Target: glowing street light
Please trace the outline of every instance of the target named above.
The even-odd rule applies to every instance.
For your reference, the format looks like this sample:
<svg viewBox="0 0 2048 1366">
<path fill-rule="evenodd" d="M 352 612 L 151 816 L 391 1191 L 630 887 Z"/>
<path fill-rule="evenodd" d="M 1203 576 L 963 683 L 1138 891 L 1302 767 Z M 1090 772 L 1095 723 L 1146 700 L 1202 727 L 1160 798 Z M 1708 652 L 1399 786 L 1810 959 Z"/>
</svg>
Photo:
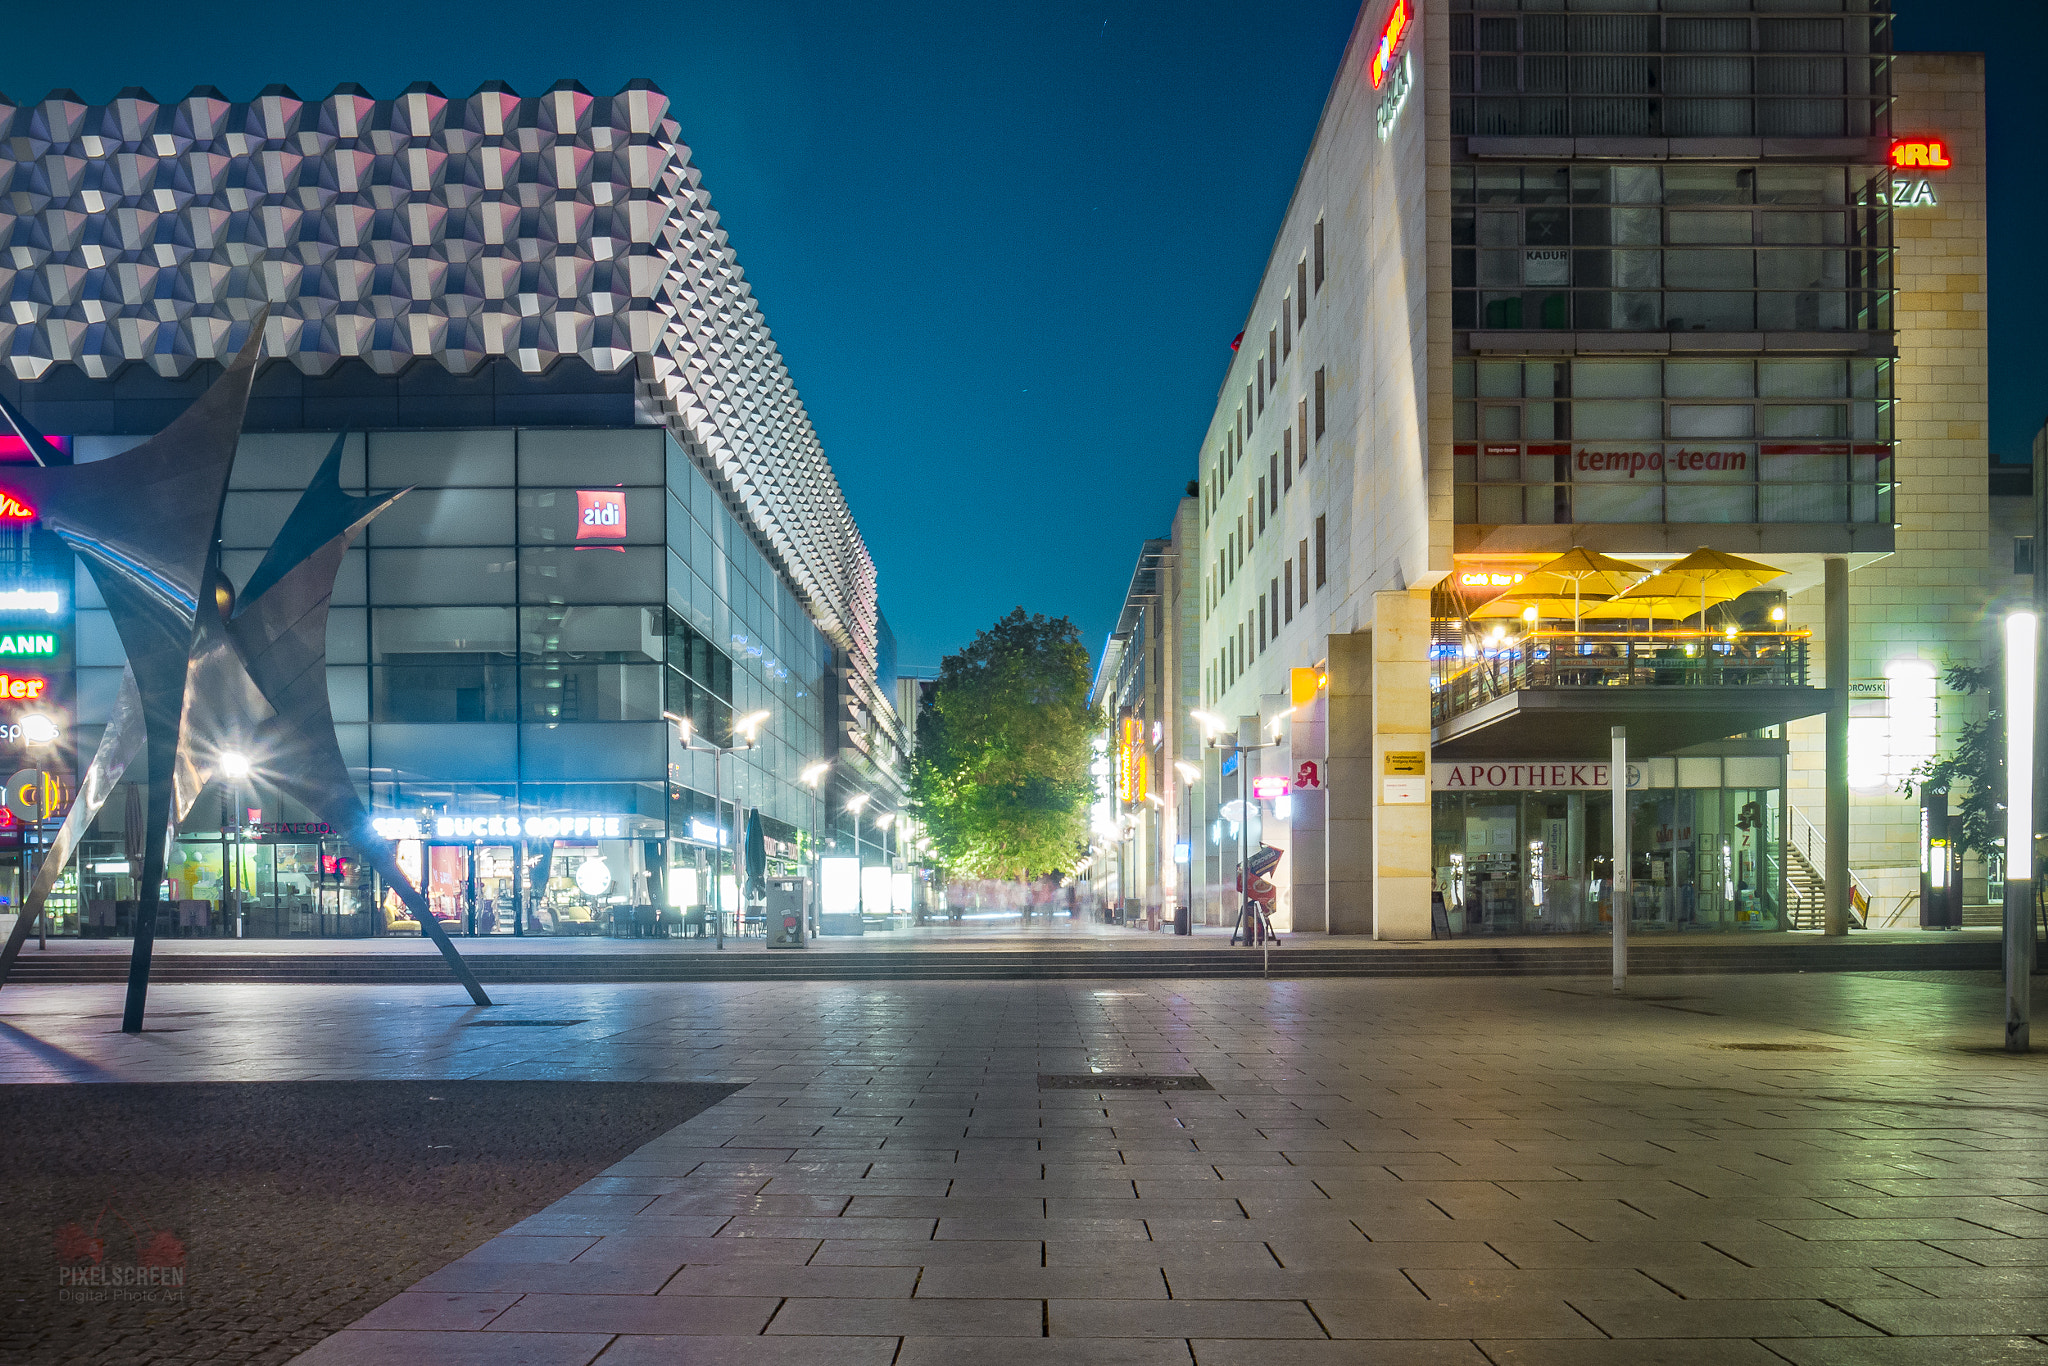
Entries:
<svg viewBox="0 0 2048 1366">
<path fill-rule="evenodd" d="M 238 752 L 229 752 L 220 756 L 218 763 L 220 773 L 231 779 L 239 780 L 247 776 L 251 769 L 250 761 L 246 756 Z"/>
<path fill-rule="evenodd" d="M 2006 869 L 2003 922 L 2006 999 L 2005 1047 L 2008 1052 L 2030 1051 L 2031 976 L 2034 953 L 2033 909 L 2035 714 L 2039 620 L 2033 612 L 2010 613 L 2004 621 L 2004 675 L 2006 714 Z"/>
</svg>

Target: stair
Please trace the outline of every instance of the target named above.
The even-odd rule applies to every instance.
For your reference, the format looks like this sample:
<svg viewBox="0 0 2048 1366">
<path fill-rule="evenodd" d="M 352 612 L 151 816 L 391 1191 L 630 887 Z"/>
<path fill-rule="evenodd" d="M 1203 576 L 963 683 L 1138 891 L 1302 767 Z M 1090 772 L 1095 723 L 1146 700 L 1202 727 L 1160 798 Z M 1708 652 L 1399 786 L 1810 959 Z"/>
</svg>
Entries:
<svg viewBox="0 0 2048 1366">
<path fill-rule="evenodd" d="M 1825 886 L 1823 877 L 1796 843 L 1786 844 L 1786 908 L 1789 928 L 1801 930 L 1818 930 L 1824 928 Z"/>
<path fill-rule="evenodd" d="M 1266 951 L 1213 949 L 831 951 L 644 954 L 565 953 L 473 955 L 467 960 L 482 983 L 664 983 L 668 982 L 1181 978 L 1185 979 L 1516 975 L 1607 976 L 1612 966 L 1607 945 L 1580 941 L 1554 946 L 1469 943 L 1360 948 L 1284 946 Z M 1629 953 L 1631 974 L 1744 973 L 1997 969 L 2001 959 L 1997 941 L 1933 938 L 1909 941 L 1836 940 L 1753 942 L 1732 936 L 1636 937 Z M 451 979 L 437 955 L 320 953 L 159 954 L 151 978 L 158 983 L 294 982 L 446 985 Z M 25 953 L 11 979 L 17 983 L 117 983 L 126 979 L 125 954 Z"/>
</svg>

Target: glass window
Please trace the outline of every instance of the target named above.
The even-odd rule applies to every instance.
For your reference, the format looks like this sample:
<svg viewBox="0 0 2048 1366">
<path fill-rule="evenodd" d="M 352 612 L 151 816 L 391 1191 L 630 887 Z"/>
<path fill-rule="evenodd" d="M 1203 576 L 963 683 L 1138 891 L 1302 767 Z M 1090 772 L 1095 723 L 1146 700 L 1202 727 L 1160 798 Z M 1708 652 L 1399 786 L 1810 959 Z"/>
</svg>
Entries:
<svg viewBox="0 0 2048 1366">
<path fill-rule="evenodd" d="M 587 661 L 528 666 L 521 669 L 521 719 L 530 722 L 659 721 L 664 706 L 662 668 L 657 664 L 633 664 Z"/>
<path fill-rule="evenodd" d="M 1846 364 L 1839 359 L 1812 359 L 1808 360 L 1766 360 L 1759 363 L 1760 394 L 1767 398 L 1827 398 L 1846 397 Z"/>
<path fill-rule="evenodd" d="M 1672 205 L 1746 205 L 1753 202 L 1755 174 L 1752 170 L 1721 165 L 1673 163 L 1664 168 L 1665 203 Z"/>
<path fill-rule="evenodd" d="M 528 662 L 586 658 L 617 663 L 662 662 L 664 648 L 663 627 L 665 609 L 645 606 L 554 604 L 520 609 L 520 654 Z"/>
<path fill-rule="evenodd" d="M 1638 437 L 1657 439 L 1663 436 L 1663 405 L 1655 401 L 1579 401 L 1572 405 L 1573 435 L 1583 439 L 1612 439 Z"/>
<path fill-rule="evenodd" d="M 512 653 L 515 648 L 515 615 L 510 607 L 467 606 L 418 608 L 379 608 L 370 614 L 376 662 L 388 662 L 391 656 L 433 652 L 467 652 Z"/>
<path fill-rule="evenodd" d="M 1655 397 L 1661 394 L 1661 364 L 1654 360 L 1602 360 L 1577 362 L 1572 369 L 1573 394 L 1578 397 Z"/>
<path fill-rule="evenodd" d="M 418 485 L 430 488 L 490 486 L 513 485 L 514 432 L 507 430 L 471 430 L 467 431 L 379 432 L 368 433 L 368 475 L 372 487 L 395 488 Z"/>
<path fill-rule="evenodd" d="M 513 495 L 509 489 L 421 489 L 408 491 L 369 525 L 367 539 L 372 546 L 510 546 L 513 538 Z"/>
<path fill-rule="evenodd" d="M 1668 409 L 1669 433 L 1673 438 L 1746 437 L 1752 432 L 1752 408 L 1744 404 L 1694 405 L 1674 404 Z"/>
<path fill-rule="evenodd" d="M 1749 361 L 1707 360 L 1672 360 L 1665 363 L 1665 394 L 1673 398 L 1745 398 L 1754 396 L 1753 364 Z"/>
<path fill-rule="evenodd" d="M 240 440 L 230 479 L 231 489 L 277 489 L 297 492 L 304 489 L 332 448 L 335 433 L 308 432 L 244 433 Z M 339 472 L 340 482 L 345 489 L 357 490 L 364 486 L 365 437 L 361 432 L 350 434 L 345 444 Z"/>
<path fill-rule="evenodd" d="M 1744 212 L 1673 211 L 1668 214 L 1669 241 L 1675 244 L 1750 244 L 1752 215 Z"/>
<path fill-rule="evenodd" d="M 385 549 L 376 550 L 368 556 L 371 599 L 380 604 L 490 603 L 515 601 L 518 564 L 516 554 L 508 549 Z"/>
<path fill-rule="evenodd" d="M 1762 436 L 1777 438 L 1805 437 L 1813 438 L 1842 439 L 1848 437 L 1847 405 L 1767 405 L 1762 408 Z"/>
<path fill-rule="evenodd" d="M 660 602 L 663 596 L 661 547 L 623 548 L 530 548 L 521 553 L 522 597 L 529 602 Z"/>
<path fill-rule="evenodd" d="M 1511 361 L 1480 361 L 1478 365 L 1479 394 L 1483 397 L 1494 398 L 1498 397 L 1511 398 L 1521 397 L 1522 367 L 1519 363 Z"/>
<path fill-rule="evenodd" d="M 299 499 L 297 492 L 231 492 L 222 507 L 221 542 L 224 548 L 268 549 Z"/>
<path fill-rule="evenodd" d="M 582 529 L 583 503 L 578 494 L 584 491 L 616 494 L 622 501 L 624 525 L 608 525 L 598 528 L 606 542 L 618 541 L 628 544 L 656 544 L 665 540 L 664 514 L 668 500 L 662 488 L 607 489 L 602 486 L 585 485 L 583 489 L 522 489 L 518 496 L 519 537 L 521 544 L 577 544 Z"/>
<path fill-rule="evenodd" d="M 573 484 L 594 485 L 662 485 L 665 478 L 663 463 L 664 432 L 659 427 L 630 430 L 521 430 L 518 443 L 520 482 L 525 485 Z"/>
</svg>

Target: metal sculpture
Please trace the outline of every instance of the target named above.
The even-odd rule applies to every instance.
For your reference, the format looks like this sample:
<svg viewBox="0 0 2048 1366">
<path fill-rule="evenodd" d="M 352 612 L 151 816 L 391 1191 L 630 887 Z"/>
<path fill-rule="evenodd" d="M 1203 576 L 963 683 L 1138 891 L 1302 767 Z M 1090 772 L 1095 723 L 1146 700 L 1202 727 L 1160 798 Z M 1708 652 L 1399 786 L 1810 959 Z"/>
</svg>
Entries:
<svg viewBox="0 0 2048 1366">
<path fill-rule="evenodd" d="M 390 844 L 372 830 L 335 740 L 325 681 L 325 626 L 334 577 L 352 538 L 400 494 L 380 500 L 348 496 L 339 485 L 339 438 L 250 581 L 240 606 L 219 562 L 218 525 L 266 317 L 259 314 L 240 353 L 204 395 L 158 436 L 117 457 L 85 466 L 51 466 L 54 449 L 13 407 L 0 399 L 0 411 L 39 462 L 6 472 L 8 491 L 31 500 L 40 520 L 86 560 L 130 660 L 115 713 L 0 957 L 2 984 L 59 871 L 133 759 L 147 756 L 141 886 L 122 1029 L 140 1032 L 168 840 L 238 737 L 262 741 L 279 757 L 265 774 L 278 787 L 351 836 L 407 904 L 477 1005 L 491 1002 L 399 866 Z"/>
</svg>

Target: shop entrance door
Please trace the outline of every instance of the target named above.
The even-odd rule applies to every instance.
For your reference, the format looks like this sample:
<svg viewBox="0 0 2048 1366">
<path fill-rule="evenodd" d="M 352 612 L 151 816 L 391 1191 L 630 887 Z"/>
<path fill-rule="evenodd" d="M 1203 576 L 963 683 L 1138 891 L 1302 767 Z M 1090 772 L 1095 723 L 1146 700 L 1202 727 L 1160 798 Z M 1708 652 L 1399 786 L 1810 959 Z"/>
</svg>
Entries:
<svg viewBox="0 0 2048 1366">
<path fill-rule="evenodd" d="M 510 844 L 473 846 L 476 934 L 512 934 L 517 932 L 516 847 Z"/>
</svg>

